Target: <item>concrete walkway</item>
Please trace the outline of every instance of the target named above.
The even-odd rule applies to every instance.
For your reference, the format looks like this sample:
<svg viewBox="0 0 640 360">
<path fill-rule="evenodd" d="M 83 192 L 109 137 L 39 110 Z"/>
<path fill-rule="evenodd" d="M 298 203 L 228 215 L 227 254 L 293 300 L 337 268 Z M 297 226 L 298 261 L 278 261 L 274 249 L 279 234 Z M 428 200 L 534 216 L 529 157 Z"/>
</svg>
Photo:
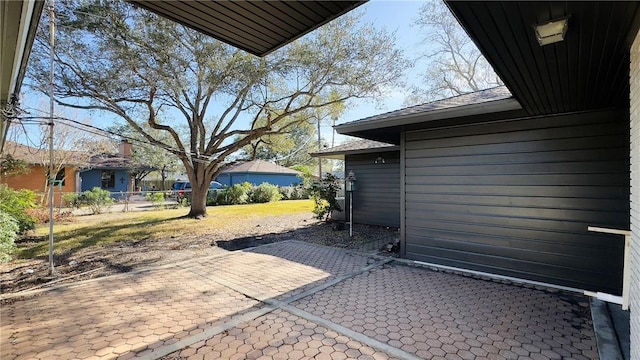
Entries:
<svg viewBox="0 0 640 360">
<path fill-rule="evenodd" d="M 405 265 L 394 261 L 296 241 L 286 241 L 250 249 L 59 287 L 16 299 L 8 299 L 1 309 L 0 358 L 9 359 L 303 359 L 598 359 L 598 354 L 587 299 L 576 295 L 517 286 Z"/>
</svg>

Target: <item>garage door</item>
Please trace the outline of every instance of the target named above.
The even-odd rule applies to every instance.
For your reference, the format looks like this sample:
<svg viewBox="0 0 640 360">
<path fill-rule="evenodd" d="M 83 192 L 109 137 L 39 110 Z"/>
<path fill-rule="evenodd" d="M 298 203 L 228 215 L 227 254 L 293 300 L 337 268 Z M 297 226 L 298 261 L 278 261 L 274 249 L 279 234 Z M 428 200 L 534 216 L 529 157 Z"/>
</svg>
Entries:
<svg viewBox="0 0 640 360">
<path fill-rule="evenodd" d="M 404 143 L 405 202 L 404 207 L 405 225 L 404 255 L 411 259 L 584 289 L 620 294 L 622 283 L 622 259 L 623 241 L 621 237 L 587 232 L 587 226 L 596 226 L 629 229 L 629 144 L 628 115 L 620 112 L 599 112 L 583 114 L 491 123 L 451 128 L 425 130 L 406 133 Z"/>
</svg>

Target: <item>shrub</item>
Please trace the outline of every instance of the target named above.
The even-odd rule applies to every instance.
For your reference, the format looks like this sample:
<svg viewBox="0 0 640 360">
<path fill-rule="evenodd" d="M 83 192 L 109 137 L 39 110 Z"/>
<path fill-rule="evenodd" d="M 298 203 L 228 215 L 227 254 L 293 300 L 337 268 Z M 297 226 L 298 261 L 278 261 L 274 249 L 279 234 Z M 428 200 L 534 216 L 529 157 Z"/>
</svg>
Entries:
<svg viewBox="0 0 640 360">
<path fill-rule="evenodd" d="M 154 193 L 147 193 L 145 197 L 146 201 L 151 201 L 156 207 L 160 207 L 164 206 L 165 198 L 164 193 L 162 192 L 156 192 Z"/>
<path fill-rule="evenodd" d="M 91 191 L 84 191 L 81 196 L 85 199 L 86 203 L 90 208 L 93 214 L 98 214 L 103 213 L 104 207 L 108 207 L 112 205 L 114 201 L 109 191 L 102 189 L 98 187 L 94 187 Z"/>
<path fill-rule="evenodd" d="M 0 184 L 0 210 L 8 214 L 16 220 L 19 227 L 19 233 L 35 228 L 35 219 L 27 213 L 27 209 L 37 208 L 35 192 L 28 190 L 14 190 L 10 188 L 5 184 Z"/>
<path fill-rule="evenodd" d="M 315 214 L 317 219 L 324 220 L 328 220 L 331 215 L 332 211 L 342 211 L 342 210 L 336 199 L 336 195 L 339 188 L 338 179 L 334 176 L 328 173 L 323 179 L 312 184 L 310 189 L 311 197 L 314 201 L 314 208 L 313 213 Z"/>
<path fill-rule="evenodd" d="M 230 187 L 225 188 L 225 190 L 218 195 L 218 204 L 228 205 L 244 204 L 249 201 L 249 193 L 252 188 L 251 183 L 246 182 L 242 184 L 236 184 Z"/>
<path fill-rule="evenodd" d="M 82 193 L 67 193 L 62 196 L 67 206 L 77 209 L 79 209 L 82 205 L 86 205 L 86 201 Z"/>
<path fill-rule="evenodd" d="M 309 195 L 308 190 L 301 186 L 286 186 L 284 187 L 280 187 L 279 190 L 282 195 L 282 200 L 293 200 L 308 199 Z"/>
<path fill-rule="evenodd" d="M 260 185 L 253 190 L 251 197 L 252 202 L 257 203 L 264 203 L 278 201 L 282 199 L 282 195 L 279 191 L 277 186 L 265 182 Z"/>
<path fill-rule="evenodd" d="M 15 251 L 15 239 L 17 238 L 19 229 L 18 221 L 11 215 L 4 211 L 0 210 L 0 263 L 10 261 L 12 253 Z"/>
</svg>

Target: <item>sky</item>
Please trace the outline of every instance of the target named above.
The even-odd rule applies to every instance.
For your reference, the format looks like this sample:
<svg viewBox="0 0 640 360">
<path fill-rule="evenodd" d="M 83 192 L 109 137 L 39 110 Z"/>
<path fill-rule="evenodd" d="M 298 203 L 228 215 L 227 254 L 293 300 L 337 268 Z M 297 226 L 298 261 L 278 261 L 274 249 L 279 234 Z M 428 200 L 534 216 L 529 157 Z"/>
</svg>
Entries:
<svg viewBox="0 0 640 360">
<path fill-rule="evenodd" d="M 404 50 L 406 56 L 413 60 L 417 55 L 418 41 L 417 28 L 412 25 L 417 16 L 420 7 L 424 1 L 384 0 L 372 0 L 359 7 L 364 11 L 364 20 L 368 22 L 372 22 L 378 27 L 396 33 L 397 47 Z M 357 120 L 386 112 L 400 109 L 404 107 L 403 103 L 406 96 L 403 92 L 395 92 L 385 99 L 382 107 L 376 108 L 375 104 L 363 100 L 359 100 L 355 107 L 343 115 L 338 123 L 343 123 Z M 407 79 L 414 79 L 418 77 L 420 70 L 417 68 L 409 71 L 405 74 Z"/>
<path fill-rule="evenodd" d="M 418 41 L 417 30 L 412 24 L 417 16 L 420 7 L 423 1 L 411 0 L 371 0 L 358 8 L 363 14 L 363 22 L 372 23 L 379 28 L 384 28 L 390 32 L 396 32 L 397 47 L 403 50 L 409 59 L 415 58 Z M 403 108 L 406 95 L 402 91 L 392 90 L 387 96 L 375 104 L 372 100 L 360 99 L 354 100 L 336 123 L 340 124 Z M 47 110 L 49 101 L 48 97 L 28 91 L 26 85 L 22 90 L 29 95 L 23 97 L 24 105 L 29 108 L 37 108 Z M 79 119 L 88 119 L 93 118 L 93 124 L 100 123 L 100 127 L 105 128 L 109 125 L 103 124 L 108 115 L 97 120 L 95 113 L 84 113 L 79 110 L 63 111 L 64 116 Z M 327 141 L 331 141 L 333 129 L 329 123 L 322 125 L 322 137 Z M 419 72 L 418 68 L 406 72 L 407 79 L 417 79 Z M 39 131 L 32 125 L 29 129 L 34 139 L 20 142 L 31 143 L 38 137 L 35 133 Z M 335 141 L 336 145 L 349 140 L 349 138 L 336 134 Z M 38 116 L 44 116 L 41 112 Z"/>
</svg>

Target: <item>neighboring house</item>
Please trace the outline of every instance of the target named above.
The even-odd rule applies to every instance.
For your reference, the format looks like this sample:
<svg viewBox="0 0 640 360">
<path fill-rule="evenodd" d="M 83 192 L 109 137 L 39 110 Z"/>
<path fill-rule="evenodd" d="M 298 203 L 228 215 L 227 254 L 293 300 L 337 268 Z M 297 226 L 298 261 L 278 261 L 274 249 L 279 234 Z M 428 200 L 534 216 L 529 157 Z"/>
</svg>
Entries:
<svg viewBox="0 0 640 360">
<path fill-rule="evenodd" d="M 126 193 L 134 191 L 139 187 L 138 181 L 136 175 L 142 172 L 148 173 L 153 168 L 136 163 L 132 158 L 132 146 L 130 142 L 122 141 L 119 146 L 119 153 L 114 155 L 110 154 L 95 155 L 90 159 L 88 167 L 80 170 L 80 175 L 82 182 L 81 191 L 85 191 L 90 190 L 96 187 L 112 192 L 112 196 L 118 198 L 120 193 Z"/>
<path fill-rule="evenodd" d="M 399 146 L 371 140 L 357 140 L 334 147 L 325 149 L 315 153 L 311 156 L 342 160 L 345 162 L 345 173 L 349 174 L 352 170 L 357 180 L 357 188 L 353 195 L 353 215 L 354 223 L 395 227 L 400 227 L 400 157 Z M 350 208 L 347 195 L 344 208 L 345 219 L 349 222 L 349 215 L 346 209 Z"/>
<path fill-rule="evenodd" d="M 296 184 L 300 184 L 302 181 L 299 176 L 301 172 L 291 169 L 269 162 L 261 160 L 238 162 L 227 165 L 218 176 L 215 180 L 226 186 L 230 186 L 247 182 L 257 186 L 265 182 L 271 184 L 279 186 L 290 186 Z"/>
<path fill-rule="evenodd" d="M 507 86 L 404 109 L 336 126 L 338 133 L 399 145 L 399 163 L 401 256 L 420 262 L 538 282 L 567 289 L 613 294 L 612 300 L 622 303 L 623 283 L 623 264 L 624 240 L 622 236 L 588 231 L 589 226 L 626 230 L 632 229 L 631 274 L 631 289 L 632 347 L 640 359 L 640 231 L 637 224 L 640 218 L 639 194 L 640 120 L 640 2 L 492 2 L 452 1 L 447 4 Z M 533 27 L 563 17 L 569 17 L 568 30 L 563 41 L 540 46 Z"/>
<path fill-rule="evenodd" d="M 7 155 L 11 155 L 15 159 L 25 161 L 28 165 L 28 170 L 26 173 L 8 177 L 0 173 L 0 183 L 6 184 L 10 187 L 17 190 L 24 189 L 32 190 L 39 196 L 38 200 L 45 204 L 48 195 L 45 192 L 45 187 L 47 180 L 49 157 L 49 151 L 46 149 L 40 149 L 8 141 L 6 141 L 1 157 L 3 160 Z M 69 151 L 55 151 L 54 154 L 55 159 L 64 159 L 64 165 L 60 165 L 56 166 L 57 171 L 56 180 L 60 182 L 55 186 L 54 196 L 54 204 L 61 204 L 61 193 L 67 193 L 79 190 L 79 164 L 83 163 L 84 156 L 81 153 Z"/>
</svg>

